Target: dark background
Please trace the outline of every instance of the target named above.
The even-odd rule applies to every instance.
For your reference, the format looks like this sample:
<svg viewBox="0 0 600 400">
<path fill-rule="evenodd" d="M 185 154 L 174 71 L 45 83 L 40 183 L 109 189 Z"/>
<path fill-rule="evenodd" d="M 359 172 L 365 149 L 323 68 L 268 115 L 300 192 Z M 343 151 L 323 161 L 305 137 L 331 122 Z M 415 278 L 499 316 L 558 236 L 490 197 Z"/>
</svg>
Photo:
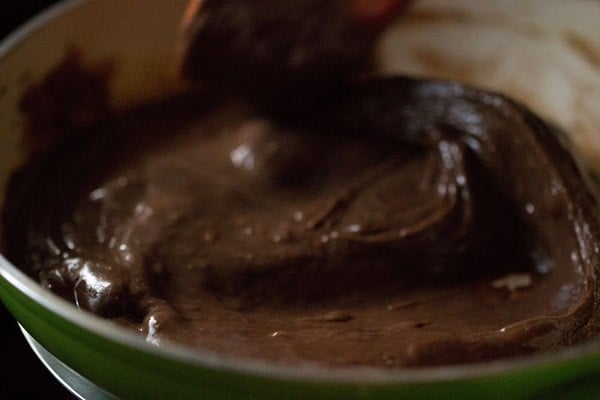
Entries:
<svg viewBox="0 0 600 400">
<path fill-rule="evenodd" d="M 61 386 L 45 368 L 33 353 L 26 343 L 14 319 L 0 302 L 0 400 L 27 399 L 72 400 L 76 398 Z M 0 0 L 0 41 L 3 39 L 27 20 L 36 14 L 58 1 L 54 0 L 39 1 L 27 0 Z"/>
</svg>

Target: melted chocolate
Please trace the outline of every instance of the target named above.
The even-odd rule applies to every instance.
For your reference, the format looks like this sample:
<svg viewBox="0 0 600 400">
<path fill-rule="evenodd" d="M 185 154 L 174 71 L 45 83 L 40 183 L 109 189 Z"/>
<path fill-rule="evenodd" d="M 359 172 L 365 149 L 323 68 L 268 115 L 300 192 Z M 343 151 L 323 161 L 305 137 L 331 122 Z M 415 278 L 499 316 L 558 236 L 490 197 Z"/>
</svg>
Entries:
<svg viewBox="0 0 600 400">
<path fill-rule="evenodd" d="M 504 97 L 455 84 L 398 78 L 345 86 L 303 116 L 267 115 L 239 104 L 215 104 L 188 95 L 107 118 L 93 129 L 78 132 L 23 169 L 14 178 L 6 201 L 4 235 L 9 258 L 39 279 L 44 286 L 91 311 L 142 332 L 150 343 L 173 342 L 227 354 L 289 363 L 312 362 L 330 366 L 402 367 L 478 361 L 555 349 L 593 336 L 598 314 L 598 222 L 593 201 L 570 155 L 559 145 L 549 127 L 525 109 Z"/>
</svg>

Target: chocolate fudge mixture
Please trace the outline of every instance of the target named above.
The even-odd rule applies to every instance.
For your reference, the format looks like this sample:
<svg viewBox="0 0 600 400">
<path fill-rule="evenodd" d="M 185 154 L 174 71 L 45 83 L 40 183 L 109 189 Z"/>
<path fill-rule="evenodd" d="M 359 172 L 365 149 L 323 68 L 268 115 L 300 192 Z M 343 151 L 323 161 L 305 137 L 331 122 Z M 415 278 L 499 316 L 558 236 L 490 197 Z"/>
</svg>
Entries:
<svg viewBox="0 0 600 400">
<path fill-rule="evenodd" d="M 13 180 L 5 212 L 5 230 L 10 259 L 40 279 L 42 285 L 86 309 L 137 330 L 154 344 L 173 342 L 234 355 L 291 363 L 309 361 L 331 366 L 361 365 L 391 367 L 467 362 L 548 350 L 583 340 L 597 333 L 598 224 L 591 198 L 571 158 L 542 121 L 506 98 L 454 84 L 397 78 L 354 85 L 301 121 L 267 116 L 238 103 L 211 104 L 206 98 L 184 96 L 109 117 L 92 129 L 74 134 L 20 171 Z"/>
<path fill-rule="evenodd" d="M 263 96 L 257 102 L 230 100 L 204 92 L 186 94 L 117 114 L 106 113 L 102 121 L 87 129 L 67 118 L 68 135 L 42 150 L 12 178 L 4 212 L 4 247 L 10 259 L 54 292 L 87 310 L 138 331 L 151 344 L 173 343 L 234 356 L 294 364 L 309 362 L 331 367 L 364 366 L 391 368 L 473 362 L 547 351 L 591 339 L 600 333 L 598 318 L 600 303 L 598 278 L 600 233 L 595 203 L 569 153 L 559 143 L 550 127 L 523 107 L 502 96 L 453 83 L 402 78 L 337 80 L 334 88 L 319 87 L 318 96 L 289 107 L 264 107 Z M 24 110 L 32 115 L 41 110 L 25 101 Z M 42 86 L 34 97 L 49 91 Z"/>
</svg>

